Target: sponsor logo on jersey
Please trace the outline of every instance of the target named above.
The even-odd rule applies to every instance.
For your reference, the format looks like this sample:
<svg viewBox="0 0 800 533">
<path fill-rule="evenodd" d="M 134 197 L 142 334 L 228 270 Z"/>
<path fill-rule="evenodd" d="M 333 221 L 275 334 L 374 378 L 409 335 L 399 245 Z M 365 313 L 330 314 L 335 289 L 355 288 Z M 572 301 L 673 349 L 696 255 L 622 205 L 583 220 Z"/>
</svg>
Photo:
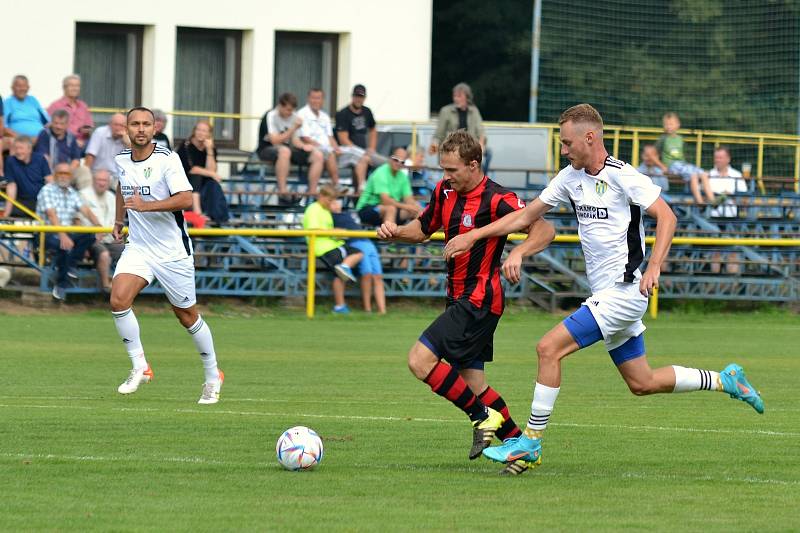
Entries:
<svg viewBox="0 0 800 533">
<path fill-rule="evenodd" d="M 588 205 L 577 205 L 575 208 L 576 215 L 578 219 L 589 220 L 604 219 L 608 219 L 608 209 L 603 207 L 599 207 Z"/>
<path fill-rule="evenodd" d="M 473 221 L 472 216 L 468 213 L 467 213 L 463 215 L 462 220 L 462 224 L 463 226 L 468 228 L 473 227 Z"/>
<path fill-rule="evenodd" d="M 152 173 L 152 169 L 151 167 L 147 167 L 144 171 L 144 176 L 147 180 L 148 179 L 150 178 Z"/>
<path fill-rule="evenodd" d="M 608 186 L 606 182 L 597 180 L 595 184 L 596 193 L 600 196 L 602 196 L 607 190 Z"/>
<path fill-rule="evenodd" d="M 141 195 L 151 195 L 151 190 L 150 186 L 141 186 L 121 185 L 121 191 L 124 196 L 130 196 L 136 194 L 137 192 Z"/>
</svg>

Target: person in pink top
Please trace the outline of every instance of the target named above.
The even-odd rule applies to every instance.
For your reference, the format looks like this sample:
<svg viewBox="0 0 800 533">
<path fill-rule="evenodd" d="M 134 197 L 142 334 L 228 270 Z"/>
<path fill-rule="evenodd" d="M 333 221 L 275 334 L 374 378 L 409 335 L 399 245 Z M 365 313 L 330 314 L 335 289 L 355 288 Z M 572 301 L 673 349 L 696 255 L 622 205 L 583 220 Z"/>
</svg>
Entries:
<svg viewBox="0 0 800 533">
<path fill-rule="evenodd" d="M 52 116 L 53 112 L 58 109 L 66 109 L 69 113 L 69 117 L 68 131 L 75 135 L 77 141 L 80 147 L 84 148 L 94 127 L 94 123 L 86 102 L 79 99 L 81 87 L 81 82 L 80 77 L 76 74 L 72 74 L 65 77 L 62 83 L 64 96 L 50 104 L 48 108 L 48 113 Z"/>
</svg>

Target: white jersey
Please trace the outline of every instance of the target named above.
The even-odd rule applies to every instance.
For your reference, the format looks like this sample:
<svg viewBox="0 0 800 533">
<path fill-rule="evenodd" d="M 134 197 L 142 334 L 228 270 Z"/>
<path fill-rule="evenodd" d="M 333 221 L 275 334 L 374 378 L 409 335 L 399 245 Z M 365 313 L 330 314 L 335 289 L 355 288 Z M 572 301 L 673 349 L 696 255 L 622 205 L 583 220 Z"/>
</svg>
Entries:
<svg viewBox="0 0 800 533">
<path fill-rule="evenodd" d="M 124 199 L 130 197 L 137 191 L 145 202 L 152 201 L 165 200 L 180 192 L 192 190 L 179 157 L 176 153 L 157 145 L 151 155 L 143 161 L 133 161 L 131 149 L 125 149 L 115 157 L 119 179 L 119 186 Z M 161 262 L 175 261 L 189 257 L 193 253 L 182 211 L 166 212 L 140 212 L 128 210 L 129 226 L 128 244 L 137 248 L 151 258 Z"/>
<path fill-rule="evenodd" d="M 604 166 L 597 175 L 591 175 L 583 169 L 577 170 L 570 165 L 561 170 L 539 196 L 542 202 L 555 207 L 559 202 L 572 203 L 578 222 L 578 231 L 585 258 L 587 275 L 593 294 L 609 287 L 618 282 L 631 283 L 642 277 L 639 267 L 643 261 L 645 252 L 643 218 L 642 210 L 648 208 L 658 199 L 661 189 L 647 177 L 625 163 L 607 156 Z"/>
</svg>

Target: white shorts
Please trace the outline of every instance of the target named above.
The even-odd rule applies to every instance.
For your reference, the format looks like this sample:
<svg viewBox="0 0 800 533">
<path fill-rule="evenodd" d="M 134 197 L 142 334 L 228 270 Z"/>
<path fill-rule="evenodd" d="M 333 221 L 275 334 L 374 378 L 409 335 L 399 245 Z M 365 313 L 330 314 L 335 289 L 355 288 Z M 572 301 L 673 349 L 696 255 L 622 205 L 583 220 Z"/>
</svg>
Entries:
<svg viewBox="0 0 800 533">
<path fill-rule="evenodd" d="M 193 257 L 167 262 L 158 262 L 143 253 L 138 249 L 129 245 L 124 250 L 118 262 L 114 273 L 114 277 L 120 274 L 131 274 L 143 278 L 150 284 L 155 278 L 164 290 L 170 303 L 174 306 L 180 308 L 188 308 L 196 304 L 196 298 Z"/>
<path fill-rule="evenodd" d="M 602 334 L 607 350 L 612 350 L 620 346 L 632 338 L 638 336 L 645 331 L 646 327 L 641 320 L 648 307 L 648 298 L 639 293 L 639 285 L 638 280 L 633 283 L 619 283 L 598 292 L 589 297 L 583 304 L 589 309 L 596 321 Z"/>
</svg>

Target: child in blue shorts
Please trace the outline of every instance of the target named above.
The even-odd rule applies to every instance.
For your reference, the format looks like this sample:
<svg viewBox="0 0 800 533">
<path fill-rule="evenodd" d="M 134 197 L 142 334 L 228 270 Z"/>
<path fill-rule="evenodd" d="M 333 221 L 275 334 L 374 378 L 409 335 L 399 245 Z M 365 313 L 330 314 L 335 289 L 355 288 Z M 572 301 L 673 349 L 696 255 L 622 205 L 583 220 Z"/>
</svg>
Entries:
<svg viewBox="0 0 800 533">
<path fill-rule="evenodd" d="M 382 274 L 383 274 L 381 259 L 375 244 L 369 238 L 355 238 L 347 240 L 346 244 L 360 250 L 364 256 L 358 266 L 360 277 L 360 282 L 363 306 L 366 312 L 372 312 L 373 293 L 378 314 L 386 314 L 386 300 Z M 335 228 L 354 230 L 363 230 L 350 213 L 341 211 L 341 205 L 338 201 L 331 209 Z"/>
</svg>

